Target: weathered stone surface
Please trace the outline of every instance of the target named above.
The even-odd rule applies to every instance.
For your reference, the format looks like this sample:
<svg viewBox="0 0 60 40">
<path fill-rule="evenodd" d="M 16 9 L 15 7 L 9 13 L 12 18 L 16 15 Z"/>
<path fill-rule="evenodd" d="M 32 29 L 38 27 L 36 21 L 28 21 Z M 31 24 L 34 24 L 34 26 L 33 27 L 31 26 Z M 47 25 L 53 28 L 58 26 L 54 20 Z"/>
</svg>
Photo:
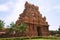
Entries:
<svg viewBox="0 0 60 40">
<path fill-rule="evenodd" d="M 30 36 L 46 36 L 50 33 L 47 32 L 49 31 L 48 28 L 49 26 L 47 20 L 46 22 L 46 17 L 42 17 L 42 15 L 39 11 L 39 8 L 36 6 L 32 4 L 29 4 L 27 1 L 25 4 L 25 8 L 23 12 L 24 13 L 21 13 L 17 21 L 16 20 L 16 24 L 20 24 L 21 22 L 25 22 L 28 26 L 27 25 L 28 33 L 27 35 Z"/>
</svg>

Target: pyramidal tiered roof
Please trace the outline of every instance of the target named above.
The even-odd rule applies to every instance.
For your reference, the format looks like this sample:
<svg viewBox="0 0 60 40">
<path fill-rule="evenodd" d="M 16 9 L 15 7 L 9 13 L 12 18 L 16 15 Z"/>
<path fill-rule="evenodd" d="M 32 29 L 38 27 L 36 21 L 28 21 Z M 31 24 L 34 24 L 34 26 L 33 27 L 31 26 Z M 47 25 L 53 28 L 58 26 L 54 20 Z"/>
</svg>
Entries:
<svg viewBox="0 0 60 40">
<path fill-rule="evenodd" d="M 23 12 L 23 13 L 20 14 L 19 18 L 16 23 L 19 24 L 22 22 L 34 24 L 39 24 L 44 25 L 48 25 L 48 22 L 46 22 L 46 17 L 42 17 L 42 15 L 39 11 L 39 10 L 38 6 L 36 6 L 27 2 L 25 4 L 25 8 Z"/>
</svg>

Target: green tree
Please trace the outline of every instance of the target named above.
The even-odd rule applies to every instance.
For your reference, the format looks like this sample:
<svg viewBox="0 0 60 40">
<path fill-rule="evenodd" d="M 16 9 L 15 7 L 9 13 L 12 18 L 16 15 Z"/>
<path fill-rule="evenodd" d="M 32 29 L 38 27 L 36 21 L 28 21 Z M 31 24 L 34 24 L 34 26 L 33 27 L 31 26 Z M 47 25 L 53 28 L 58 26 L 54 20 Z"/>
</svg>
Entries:
<svg viewBox="0 0 60 40">
<path fill-rule="evenodd" d="M 20 32 L 22 32 L 22 33 L 27 31 L 26 28 L 27 30 L 27 26 L 24 22 L 19 25 Z"/>
<path fill-rule="evenodd" d="M 10 25 L 10 32 L 16 33 L 15 32 L 17 28 L 16 29 L 16 25 L 13 21 Z"/>
<path fill-rule="evenodd" d="M 60 25 L 58 29 L 60 32 Z"/>
<path fill-rule="evenodd" d="M 13 22 L 12 22 L 7 30 L 9 31 L 6 33 L 10 33 L 8 34 L 12 33 L 14 36 L 16 33 L 20 33 L 21 31 L 22 35 L 25 31 L 26 32 L 27 25 L 24 23 L 20 23 L 22 24 L 18 25 Z"/>
<path fill-rule="evenodd" d="M 0 29 L 1 31 L 4 27 L 4 23 L 5 25 L 4 21 L 0 20 Z"/>
<path fill-rule="evenodd" d="M 12 23 L 6 27 L 8 27 L 6 30 L 8 31 L 5 33 L 10 34 L 15 34 L 16 32 L 16 28 L 17 30 L 16 25 L 14 22 L 10 22 Z"/>
<path fill-rule="evenodd" d="M 60 34 L 60 25 L 58 29 L 58 34 Z"/>
</svg>

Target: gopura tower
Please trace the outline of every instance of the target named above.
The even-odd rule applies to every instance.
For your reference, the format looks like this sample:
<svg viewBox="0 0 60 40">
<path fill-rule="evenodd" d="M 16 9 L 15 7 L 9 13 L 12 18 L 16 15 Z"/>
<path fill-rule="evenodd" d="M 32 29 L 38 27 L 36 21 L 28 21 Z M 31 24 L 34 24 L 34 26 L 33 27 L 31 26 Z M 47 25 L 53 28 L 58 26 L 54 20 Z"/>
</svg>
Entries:
<svg viewBox="0 0 60 40">
<path fill-rule="evenodd" d="M 27 2 L 25 4 L 25 8 L 23 12 L 23 14 L 22 12 L 19 16 L 19 18 L 16 22 L 16 24 L 21 24 L 19 23 L 25 22 L 27 24 L 28 34 L 26 35 L 31 36 L 47 36 L 49 33 L 48 27 L 49 28 L 48 22 L 46 22 L 46 17 L 42 17 L 42 15 L 39 11 L 39 8 L 38 7 Z"/>
</svg>

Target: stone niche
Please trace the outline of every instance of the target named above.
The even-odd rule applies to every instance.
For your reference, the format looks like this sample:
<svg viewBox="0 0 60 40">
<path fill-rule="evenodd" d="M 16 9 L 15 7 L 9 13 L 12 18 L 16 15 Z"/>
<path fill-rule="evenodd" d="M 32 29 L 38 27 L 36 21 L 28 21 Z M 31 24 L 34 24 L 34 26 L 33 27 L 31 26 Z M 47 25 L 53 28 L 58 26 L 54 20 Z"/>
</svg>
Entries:
<svg viewBox="0 0 60 40">
<path fill-rule="evenodd" d="M 46 17 L 42 17 L 42 15 L 39 11 L 39 10 L 38 6 L 36 6 L 27 2 L 25 4 L 25 8 L 23 12 L 23 13 L 20 14 L 18 20 L 17 19 L 16 24 L 18 24 L 18 25 L 23 22 L 25 22 L 27 25 L 28 32 L 27 33 L 28 36 L 48 36 L 49 34 L 49 28 L 48 30 L 49 26 L 47 20 L 46 22 Z"/>
</svg>

